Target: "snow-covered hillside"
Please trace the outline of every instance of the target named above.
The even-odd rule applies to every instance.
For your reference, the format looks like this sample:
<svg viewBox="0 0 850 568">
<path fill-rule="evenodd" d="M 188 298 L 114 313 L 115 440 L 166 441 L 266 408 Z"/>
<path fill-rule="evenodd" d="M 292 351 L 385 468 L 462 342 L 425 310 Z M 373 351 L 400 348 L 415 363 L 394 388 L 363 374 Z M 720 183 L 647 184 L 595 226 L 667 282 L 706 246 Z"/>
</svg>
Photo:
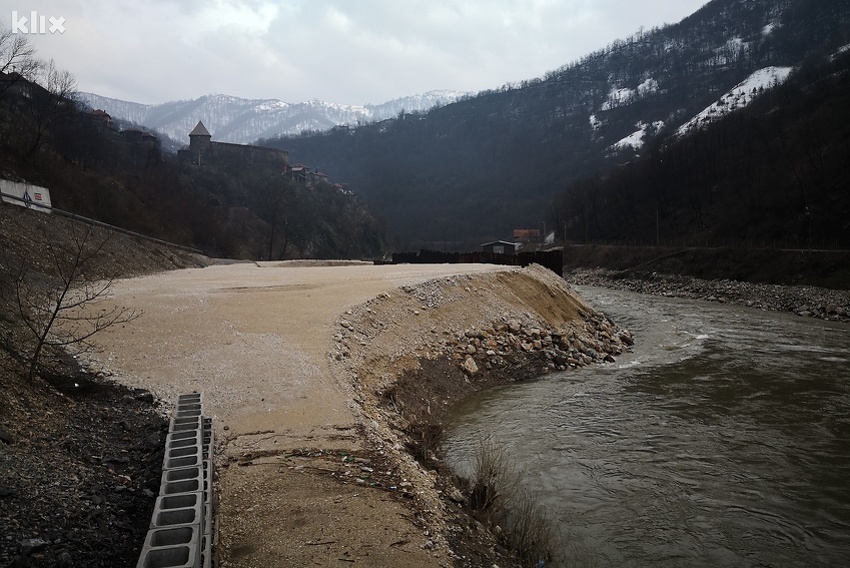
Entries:
<svg viewBox="0 0 850 568">
<path fill-rule="evenodd" d="M 102 109 L 114 118 L 129 121 L 160 132 L 177 141 L 188 141 L 188 133 L 201 119 L 217 141 L 240 143 L 251 143 L 261 138 L 298 134 L 307 131 L 322 131 L 341 125 L 351 125 L 382 120 L 396 116 L 401 112 L 423 112 L 435 107 L 453 102 L 468 94 L 442 90 L 402 98 L 376 105 L 345 105 L 314 100 L 300 103 L 289 103 L 275 99 L 246 99 L 220 94 L 206 95 L 194 100 L 178 101 L 149 105 L 104 97 L 91 93 L 80 93 L 82 101 L 94 109 Z"/>
<path fill-rule="evenodd" d="M 729 113 L 747 106 L 760 94 L 765 90 L 785 82 L 793 68 L 789 67 L 768 67 L 756 71 L 743 81 L 730 90 L 678 129 L 676 134 L 681 135 L 695 128 L 699 128 L 719 119 Z"/>
</svg>

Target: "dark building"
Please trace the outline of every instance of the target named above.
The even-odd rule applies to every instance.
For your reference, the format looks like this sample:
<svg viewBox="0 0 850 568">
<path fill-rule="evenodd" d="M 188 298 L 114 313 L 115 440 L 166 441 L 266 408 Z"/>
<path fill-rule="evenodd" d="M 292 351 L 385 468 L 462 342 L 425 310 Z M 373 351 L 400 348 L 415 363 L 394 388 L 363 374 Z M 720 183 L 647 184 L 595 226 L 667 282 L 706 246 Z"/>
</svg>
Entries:
<svg viewBox="0 0 850 568">
<path fill-rule="evenodd" d="M 481 245 L 483 252 L 498 254 L 515 254 L 517 247 L 517 243 L 501 240 L 485 243 Z"/>
<path fill-rule="evenodd" d="M 189 134 L 190 144 L 178 150 L 178 157 L 180 161 L 201 166 L 205 163 L 215 163 L 219 164 L 237 162 L 241 166 L 272 167 L 279 171 L 286 171 L 288 163 L 288 154 L 286 150 L 257 146 L 228 143 L 212 141 L 211 134 L 200 120 Z"/>
</svg>

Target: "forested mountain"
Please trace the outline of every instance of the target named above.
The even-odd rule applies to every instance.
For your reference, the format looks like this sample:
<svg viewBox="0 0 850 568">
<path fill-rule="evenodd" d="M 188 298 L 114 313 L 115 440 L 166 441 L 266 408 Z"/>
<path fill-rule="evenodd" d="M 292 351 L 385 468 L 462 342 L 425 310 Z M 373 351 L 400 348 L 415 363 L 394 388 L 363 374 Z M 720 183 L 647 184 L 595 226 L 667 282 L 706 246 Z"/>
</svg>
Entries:
<svg viewBox="0 0 850 568">
<path fill-rule="evenodd" d="M 162 151 L 158 138 L 138 129 L 118 130 L 104 113 L 93 113 L 79 107 L 69 95 L 73 81 L 69 74 L 62 93 L 53 88 L 57 83 L 0 73 L 0 178 L 47 187 L 54 207 L 149 236 L 200 249 L 212 256 L 257 259 L 304 258 L 380 258 L 387 249 L 384 229 L 359 199 L 340 186 L 321 179 L 294 179 L 285 167 L 283 153 L 232 144 L 211 145 L 204 153 L 204 160 L 179 159 Z"/>
<path fill-rule="evenodd" d="M 379 123 L 313 135 L 265 140 L 289 150 L 292 161 L 304 161 L 349 184 L 395 229 L 406 247 L 473 248 L 486 240 L 509 237 L 512 229 L 555 223 L 560 231 L 569 213 L 550 214 L 552 201 L 574 182 L 632 160 L 715 104 L 737 85 L 771 67 L 776 78 L 747 93 L 738 103 L 750 102 L 806 62 L 824 61 L 850 42 L 850 4 L 844 0 L 714 0 L 680 23 L 638 33 L 542 77 L 497 89 L 424 113 L 403 115 Z"/>
<path fill-rule="evenodd" d="M 567 240 L 700 245 L 750 245 L 790 248 L 850 248 L 850 49 L 846 49 L 831 58 L 807 61 L 783 84 L 764 92 L 743 110 L 728 113 L 699 128 L 690 128 L 655 142 L 639 158 L 615 169 L 603 177 L 590 177 L 571 184 L 556 200 L 550 214 L 551 224 L 563 230 Z"/>
</svg>

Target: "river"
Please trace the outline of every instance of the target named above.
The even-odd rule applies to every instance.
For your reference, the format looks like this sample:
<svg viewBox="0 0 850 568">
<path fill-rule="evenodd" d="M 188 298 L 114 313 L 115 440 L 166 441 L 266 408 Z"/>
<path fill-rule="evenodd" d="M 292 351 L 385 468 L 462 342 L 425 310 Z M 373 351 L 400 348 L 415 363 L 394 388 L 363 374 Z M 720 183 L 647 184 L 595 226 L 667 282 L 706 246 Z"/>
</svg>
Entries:
<svg viewBox="0 0 850 568">
<path fill-rule="evenodd" d="M 563 546 L 576 566 L 798 567 L 850 565 L 850 326 L 722 304 L 664 298 L 591 287 L 577 287 L 589 302 L 635 334 L 636 347 L 614 363 L 548 375 L 535 381 L 489 391 L 461 404 L 448 420 L 445 448 L 449 465 L 464 473 L 483 438 L 503 447 L 524 473 L 525 487 L 541 501 L 565 538 Z"/>
</svg>

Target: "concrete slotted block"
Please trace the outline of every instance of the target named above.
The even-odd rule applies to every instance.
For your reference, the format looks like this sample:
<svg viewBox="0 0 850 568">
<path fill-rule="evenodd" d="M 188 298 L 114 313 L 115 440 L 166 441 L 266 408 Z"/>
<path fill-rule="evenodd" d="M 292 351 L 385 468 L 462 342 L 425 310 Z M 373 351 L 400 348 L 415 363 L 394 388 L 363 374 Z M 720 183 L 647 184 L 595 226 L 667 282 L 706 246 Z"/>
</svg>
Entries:
<svg viewBox="0 0 850 568">
<path fill-rule="evenodd" d="M 174 447 L 184 447 L 190 445 L 202 446 L 204 438 L 202 432 L 193 428 L 192 430 L 178 431 L 167 434 L 166 439 L 166 449 Z"/>
<path fill-rule="evenodd" d="M 192 417 L 171 417 L 169 432 L 174 432 L 190 430 L 202 430 L 202 416 L 194 416 Z"/>
<path fill-rule="evenodd" d="M 176 546 L 160 547 L 143 550 L 141 555 L 137 564 L 137 568 L 200 568 L 200 555 L 197 546 L 178 545 Z"/>
<path fill-rule="evenodd" d="M 201 551 L 201 564 L 202 568 L 211 568 L 213 563 L 212 560 L 212 539 L 208 537 L 205 537 Z"/>
<path fill-rule="evenodd" d="M 203 446 L 199 443 L 191 444 L 183 444 L 184 441 L 178 441 L 176 445 L 166 445 L 165 453 L 163 459 L 163 469 L 172 469 L 180 467 L 189 467 L 201 462 L 204 458 Z M 187 460 L 177 461 L 181 458 L 190 458 L 194 457 L 196 461 Z"/>
<path fill-rule="evenodd" d="M 192 492 L 190 493 L 182 493 L 160 496 L 156 499 L 155 504 L 154 512 L 163 510 L 180 509 L 184 508 L 195 507 L 204 502 L 204 496 L 202 492 Z"/>
<path fill-rule="evenodd" d="M 160 495 L 171 495 L 181 493 L 204 491 L 207 490 L 206 483 L 199 477 L 189 479 L 173 481 L 162 480 Z"/>
<path fill-rule="evenodd" d="M 202 461 L 202 454 L 201 447 L 191 446 L 197 450 L 189 455 L 178 457 L 170 457 L 166 455 L 163 462 L 163 470 L 172 469 L 178 469 L 195 466 L 200 466 Z"/>
<path fill-rule="evenodd" d="M 195 445 L 187 445 L 187 446 L 168 448 L 166 450 L 166 455 L 170 458 L 185 457 L 198 454 L 202 454 L 203 446 Z"/>
<path fill-rule="evenodd" d="M 197 492 L 190 494 L 168 495 L 158 498 L 151 519 L 150 528 L 158 528 L 171 526 L 188 525 L 196 525 L 201 529 L 203 526 L 203 516 L 205 512 L 201 496 Z M 160 501 L 179 497 L 185 497 L 184 501 L 189 502 L 189 495 L 194 496 L 194 502 L 191 506 L 168 508 L 163 508 Z"/>
<path fill-rule="evenodd" d="M 202 393 L 192 393 L 186 394 L 178 395 L 177 402 L 178 405 L 183 404 L 187 404 L 196 403 L 201 404 L 203 401 L 203 397 Z"/>
<path fill-rule="evenodd" d="M 166 527 L 164 526 L 175 527 L 179 525 L 197 525 L 202 532 L 198 533 L 202 536 L 206 514 L 203 491 L 194 491 L 185 493 L 170 493 L 159 496 L 156 500 L 149 528 Z"/>
<path fill-rule="evenodd" d="M 188 439 L 201 440 L 203 436 L 203 432 L 196 429 L 190 429 L 186 430 L 170 432 L 166 435 L 166 443 L 175 441 Z"/>
<path fill-rule="evenodd" d="M 199 525 L 183 525 L 179 526 L 166 527 L 150 529 L 147 534 L 144 546 L 147 549 L 167 547 L 172 546 L 183 545 L 195 548 L 200 548 L 201 538 L 201 533 Z"/>
<path fill-rule="evenodd" d="M 161 488 L 165 483 L 174 482 L 178 482 L 191 480 L 195 480 L 202 482 L 206 479 L 203 464 L 194 466 L 164 470 L 163 471 L 161 477 Z M 201 491 L 203 486 L 199 485 L 199 488 L 194 491 Z"/>
<path fill-rule="evenodd" d="M 152 517 L 150 528 L 174 527 L 186 525 L 193 525 L 201 529 L 203 525 L 200 512 L 198 507 L 190 507 L 179 509 L 169 509 L 160 511 L 156 511 Z"/>
<path fill-rule="evenodd" d="M 175 411 L 175 417 L 181 418 L 190 417 L 194 417 L 201 416 L 202 412 L 200 408 L 197 409 L 189 408 L 182 406 Z"/>
</svg>

